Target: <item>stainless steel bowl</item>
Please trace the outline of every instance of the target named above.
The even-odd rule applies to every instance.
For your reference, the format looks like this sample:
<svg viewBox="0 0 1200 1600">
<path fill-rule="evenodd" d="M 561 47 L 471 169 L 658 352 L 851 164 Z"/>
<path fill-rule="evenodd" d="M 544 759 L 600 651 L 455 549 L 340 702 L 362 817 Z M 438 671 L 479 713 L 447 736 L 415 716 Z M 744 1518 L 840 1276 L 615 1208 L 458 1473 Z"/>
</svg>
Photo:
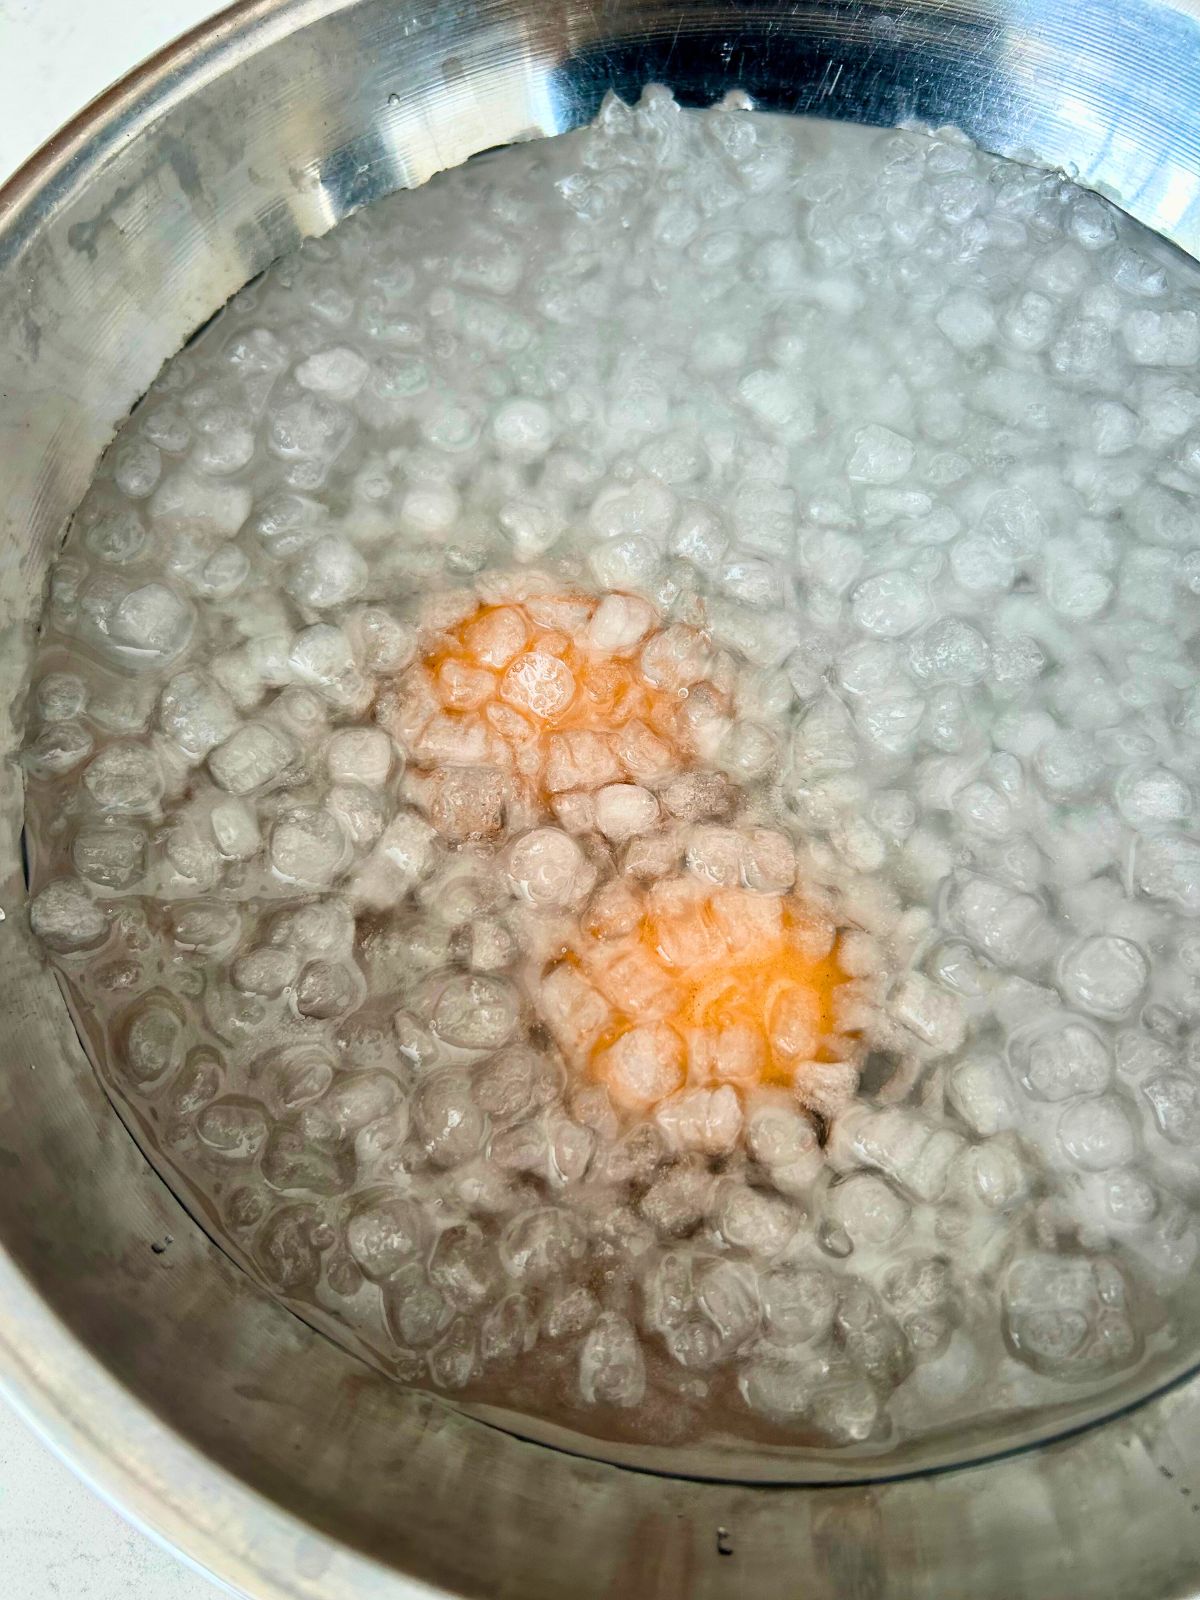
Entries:
<svg viewBox="0 0 1200 1600">
<path fill-rule="evenodd" d="M 21 853 L 22 785 L 13 763 L 0 770 L 0 1013 L 8 1045 L 0 1078 L 0 1378 L 8 1394 L 77 1467 L 129 1513 L 210 1570 L 255 1597 L 390 1597 L 436 1592 L 558 1600 L 618 1595 L 893 1600 L 971 1595 L 974 1600 L 1174 1600 L 1200 1592 L 1200 1383 L 1168 1356 L 1138 1380 L 1155 1398 L 1124 1389 L 1109 1396 L 1110 1421 L 1068 1406 L 1021 1432 L 937 1441 L 882 1463 L 810 1463 L 784 1472 L 807 1483 L 729 1484 L 638 1471 L 534 1444 L 389 1384 L 265 1297 L 204 1234 L 148 1166 L 101 1090 L 26 930 Z M 416 0 L 251 0 L 183 39 L 95 103 L 0 194 L 0 676 L 12 750 L 48 564 L 106 442 L 159 366 L 229 295 L 276 256 L 372 198 L 522 135 L 558 132 L 591 116 L 604 90 L 663 80 L 694 104 L 741 85 L 769 108 L 886 124 L 906 116 L 957 124 L 990 149 L 1063 167 L 1190 252 L 1200 254 L 1200 0 L 867 0 L 747 0 L 666 6 L 655 0 Z"/>
</svg>

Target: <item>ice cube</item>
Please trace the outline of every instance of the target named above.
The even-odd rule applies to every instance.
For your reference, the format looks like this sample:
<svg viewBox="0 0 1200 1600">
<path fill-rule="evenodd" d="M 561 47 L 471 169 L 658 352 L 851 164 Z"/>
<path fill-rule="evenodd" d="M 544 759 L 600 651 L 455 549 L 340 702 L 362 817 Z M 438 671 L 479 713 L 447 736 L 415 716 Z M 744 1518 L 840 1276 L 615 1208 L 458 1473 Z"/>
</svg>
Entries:
<svg viewBox="0 0 1200 1600">
<path fill-rule="evenodd" d="M 676 750 L 640 719 L 633 719 L 616 733 L 613 744 L 616 756 L 627 774 L 635 781 L 647 784 L 658 784 L 675 772 L 679 764 Z"/>
<path fill-rule="evenodd" d="M 401 524 L 410 537 L 423 537 L 437 541 L 444 540 L 458 521 L 461 513 L 461 502 L 458 493 L 451 485 L 443 483 L 415 483 L 408 488 L 402 497 L 399 510 Z"/>
<path fill-rule="evenodd" d="M 813 1122 L 792 1103 L 787 1095 L 775 1091 L 767 1094 L 760 1092 L 749 1102 L 746 1117 L 746 1144 L 750 1154 L 767 1169 L 776 1187 L 789 1194 L 801 1192 L 811 1184 L 825 1164 Z"/>
<path fill-rule="evenodd" d="M 916 675 L 926 682 L 969 686 L 982 680 L 987 674 L 991 659 L 991 651 L 987 641 L 977 629 L 957 617 L 944 617 L 923 631 L 909 649 L 909 660 Z"/>
<path fill-rule="evenodd" d="M 494 1246 L 477 1226 L 470 1224 L 457 1224 L 446 1229 L 439 1237 L 429 1263 L 429 1278 L 454 1306 L 464 1312 L 473 1310 L 490 1300 L 501 1285 L 501 1271 Z"/>
<path fill-rule="evenodd" d="M 393 749 L 390 739 L 382 730 L 362 727 L 341 729 L 332 736 L 326 749 L 326 763 L 331 779 L 337 784 L 360 784 L 369 789 L 381 788 L 386 782 L 392 765 Z"/>
<path fill-rule="evenodd" d="M 193 442 L 189 457 L 190 464 L 204 474 L 222 478 L 236 474 L 250 463 L 255 453 L 255 435 L 252 418 L 246 411 L 231 405 L 217 404 L 204 407 L 196 412 L 193 419 Z"/>
<path fill-rule="evenodd" d="M 729 1245 L 766 1259 L 776 1257 L 785 1250 L 796 1231 L 799 1217 L 794 1208 L 776 1196 L 750 1187 L 735 1178 L 727 1184 L 717 1198 L 716 1217 L 721 1233 Z"/>
<path fill-rule="evenodd" d="M 1121 774 L 1115 787 L 1115 795 L 1119 810 L 1130 826 L 1140 830 L 1150 830 L 1185 822 L 1192 813 L 1193 798 L 1190 786 L 1174 773 L 1163 767 L 1143 769 L 1132 768 Z"/>
<path fill-rule="evenodd" d="M 340 962 L 319 959 L 305 964 L 296 984 L 295 1003 L 297 1012 L 303 1017 L 318 1020 L 328 1020 L 346 1015 L 360 1003 L 363 997 L 363 985 L 358 971 Z"/>
<path fill-rule="evenodd" d="M 512 607 L 501 606 L 489 609 L 469 625 L 465 633 L 465 641 L 471 653 L 486 669 L 499 670 L 505 668 L 524 647 L 528 637 L 528 630 L 524 619 L 519 611 Z"/>
<path fill-rule="evenodd" d="M 986 1138 L 1016 1126 L 1019 1115 L 1011 1084 L 1002 1059 L 993 1055 L 974 1055 L 956 1063 L 946 1085 L 952 1106 L 974 1132 Z"/>
<path fill-rule="evenodd" d="M 587 1055 L 611 1020 L 611 1011 L 606 1001 L 572 965 L 561 963 L 551 968 L 542 981 L 536 997 L 537 1009 L 551 1034 L 567 1057 L 577 1061 Z"/>
<path fill-rule="evenodd" d="M 331 396 L 334 400 L 350 400 L 362 386 L 370 370 L 369 364 L 360 353 L 346 346 L 332 346 L 314 353 L 298 364 L 294 373 L 296 381 L 305 389 Z"/>
<path fill-rule="evenodd" d="M 286 585 L 288 591 L 299 605 L 316 611 L 344 605 L 358 596 L 366 586 L 369 574 L 366 562 L 358 551 L 346 541 L 336 536 L 325 536 L 312 543 L 294 563 L 289 572 Z"/>
<path fill-rule="evenodd" d="M 852 1061 L 837 1061 L 806 1061 L 797 1064 L 793 1081 L 793 1090 L 799 1103 L 821 1117 L 830 1118 L 854 1101 L 859 1082 L 859 1069 Z"/>
<path fill-rule="evenodd" d="M 641 673 L 652 686 L 670 691 L 690 688 L 706 676 L 711 658 L 711 650 L 702 633 L 686 624 L 676 623 L 651 637 L 643 647 L 640 658 Z"/>
<path fill-rule="evenodd" d="M 707 1163 L 695 1157 L 683 1159 L 660 1174 L 654 1181 L 640 1202 L 640 1211 L 662 1235 L 681 1235 L 691 1231 L 707 1211 L 715 1181 L 708 1169 Z"/>
<path fill-rule="evenodd" d="M 831 1445 L 842 1446 L 861 1443 L 867 1440 L 877 1431 L 884 1403 L 875 1387 L 846 1364 L 836 1368 L 831 1376 L 813 1394 L 809 1408 L 812 1424 Z"/>
<path fill-rule="evenodd" d="M 1142 893 L 1151 897 L 1172 902 L 1189 914 L 1200 912 L 1200 843 L 1188 836 L 1163 833 L 1139 839 L 1134 860 L 1134 872 L 1137 886 Z"/>
<path fill-rule="evenodd" d="M 217 548 L 206 562 L 195 585 L 205 597 L 220 600 L 230 598 L 238 591 L 250 573 L 249 559 L 242 550 L 231 542 Z"/>
<path fill-rule="evenodd" d="M 676 498 L 667 486 L 650 478 L 641 478 L 630 484 L 610 484 L 603 488 L 592 504 L 588 516 L 589 524 L 599 538 L 608 541 L 631 535 L 643 537 L 657 543 L 663 540 L 670 528 L 677 505 Z"/>
<path fill-rule="evenodd" d="M 1168 1070 L 1176 1065 L 1177 1054 L 1170 1044 L 1138 1029 L 1128 1029 L 1118 1033 L 1115 1043 L 1115 1054 L 1118 1071 L 1125 1079 L 1138 1080 L 1151 1073 Z"/>
<path fill-rule="evenodd" d="M 146 814 L 156 811 L 163 796 L 164 780 L 160 764 L 153 750 L 144 745 L 128 741 L 117 741 L 103 748 L 90 762 L 83 775 L 83 785 L 97 808 L 105 813 Z"/>
<path fill-rule="evenodd" d="M 353 1214 L 346 1226 L 347 1244 L 351 1253 L 366 1276 L 376 1282 L 388 1280 L 422 1250 L 427 1235 L 423 1215 L 417 1203 L 401 1196 L 385 1196 Z"/>
<path fill-rule="evenodd" d="M 1065 1016 L 1055 1016 L 1028 1031 L 1014 1035 L 1009 1046 L 1010 1058 L 1026 1089 L 1038 1099 L 1054 1102 L 1080 1095 L 1094 1095 L 1103 1091 L 1112 1079 L 1112 1064 L 1108 1046 L 1098 1032 L 1081 1020 Z"/>
<path fill-rule="evenodd" d="M 489 1309 L 480 1324 L 480 1355 L 486 1364 L 506 1364 L 532 1348 L 537 1338 L 537 1329 L 527 1299 L 521 1294 L 509 1294 Z"/>
<path fill-rule="evenodd" d="M 339 897 L 331 896 L 281 911 L 272 921 L 268 941 L 275 947 L 300 949 L 308 956 L 348 954 L 354 938 L 354 917 L 348 905 Z"/>
<path fill-rule="evenodd" d="M 657 824 L 659 812 L 658 802 L 648 790 L 633 784 L 612 784 L 601 788 L 595 796 L 595 819 L 600 832 L 614 842 L 621 843 L 638 834 L 647 832 Z"/>
<path fill-rule="evenodd" d="M 301 965 L 300 957 L 295 951 L 265 947 L 244 953 L 235 960 L 231 969 L 231 979 L 235 987 L 246 993 L 273 998 L 281 994 L 297 980 Z"/>
<path fill-rule="evenodd" d="M 110 925 L 104 911 L 94 903 L 89 893 L 76 878 L 60 878 L 50 883 L 36 894 L 30 905 L 30 921 L 33 932 L 49 949 L 65 954 L 95 949 L 107 939 Z"/>
<path fill-rule="evenodd" d="M 508 980 L 497 975 L 472 973 L 454 976 L 446 983 L 437 1000 L 431 1018 L 431 1026 L 437 1037 L 450 1044 L 470 1050 L 495 1050 L 507 1043 L 517 1028 L 520 1006 L 517 991 Z"/>
<path fill-rule="evenodd" d="M 230 737 L 238 725 L 237 713 L 231 698 L 221 686 L 200 672 L 190 671 L 173 677 L 164 688 L 159 707 L 159 724 L 190 760 L 201 761 L 216 746 Z"/>
<path fill-rule="evenodd" d="M 184 1018 L 175 1001 L 160 992 L 152 992 L 137 1000 L 124 1014 L 118 1026 L 117 1067 L 140 1089 L 145 1089 L 178 1069 L 183 1060 L 186 1042 Z"/>
<path fill-rule="evenodd" d="M 73 864 L 82 878 L 100 887 L 118 890 L 128 889 L 140 879 L 145 871 L 147 851 L 146 837 L 141 828 L 108 824 L 82 828 L 73 842 L 71 854 Z"/>
<path fill-rule="evenodd" d="M 1058 1258 L 1049 1254 L 1030 1254 L 1018 1257 L 1009 1268 L 1003 1291 L 1006 1337 L 1017 1358 L 1043 1373 L 1082 1379 L 1130 1365 L 1140 1352 L 1140 1342 L 1126 1312 L 1127 1293 L 1122 1275 L 1112 1262 L 1099 1258 Z"/>
<path fill-rule="evenodd" d="M 936 325 L 955 348 L 966 353 L 974 353 L 990 343 L 996 331 L 996 316 L 992 305 L 984 295 L 967 291 L 955 291 L 944 299 L 935 316 Z"/>
<path fill-rule="evenodd" d="M 955 580 L 961 588 L 971 594 L 1001 594 L 1011 588 L 1016 576 L 1015 564 L 1011 555 L 990 539 L 978 534 L 969 534 L 955 541 L 950 551 L 950 564 Z"/>
<path fill-rule="evenodd" d="M 1170 1071 L 1157 1074 L 1143 1082 L 1142 1090 L 1152 1109 L 1158 1128 L 1166 1139 L 1176 1145 L 1193 1146 L 1200 1138 L 1200 1081 L 1187 1073 Z"/>
<path fill-rule="evenodd" d="M 920 973 L 913 972 L 906 975 L 893 992 L 889 1007 L 893 1017 L 910 1030 L 936 1055 L 950 1054 L 958 1049 L 965 1038 L 967 1020 L 961 1000 L 955 995 L 932 983 Z"/>
<path fill-rule="evenodd" d="M 382 606 L 366 606 L 349 613 L 344 622 L 356 657 L 371 674 L 394 674 L 403 671 L 411 662 L 416 650 L 417 634 L 412 624 L 401 619 Z"/>
<path fill-rule="evenodd" d="M 505 868 L 508 881 L 513 893 L 537 907 L 554 908 L 572 906 L 589 892 L 594 876 L 578 843 L 560 829 L 546 827 L 535 829 L 516 840 L 509 849 Z"/>
<path fill-rule="evenodd" d="M 161 479 L 149 503 L 150 516 L 156 522 L 172 524 L 206 523 L 213 532 L 229 538 L 237 533 L 248 516 L 252 505 L 252 491 L 247 484 L 223 482 L 209 475 L 186 468 L 178 468 Z"/>
<path fill-rule="evenodd" d="M 802 1359 L 783 1359 L 767 1354 L 757 1355 L 742 1368 L 738 1379 L 739 1389 L 749 1409 L 779 1424 L 793 1423 L 808 1417 L 820 1385 L 827 1376 L 829 1365 L 827 1358 L 806 1354 Z"/>
<path fill-rule="evenodd" d="M 574 1338 L 587 1332 L 595 1323 L 600 1310 L 599 1304 L 592 1292 L 584 1286 L 564 1287 L 551 1291 L 542 1319 L 542 1328 L 546 1337 L 551 1340 Z"/>
<path fill-rule="evenodd" d="M 686 859 L 689 870 L 699 879 L 722 887 L 736 887 L 742 882 L 743 850 L 744 842 L 740 833 L 734 829 L 710 825 L 702 825 L 693 828 L 690 833 Z"/>
<path fill-rule="evenodd" d="M 285 732 L 266 723 L 256 722 L 242 726 L 209 754 L 208 765 L 214 780 L 221 788 L 236 796 L 245 796 L 265 787 L 283 775 L 294 760 L 297 753 L 295 743 Z"/>
<path fill-rule="evenodd" d="M 475 1068 L 474 1081 L 475 1100 L 491 1119 L 494 1126 L 502 1126 L 524 1117 L 554 1095 L 556 1077 L 547 1059 L 529 1047 L 518 1044 L 508 1047 Z"/>
<path fill-rule="evenodd" d="M 927 620 L 931 607 L 928 595 L 923 585 L 910 573 L 897 569 L 879 573 L 865 580 L 854 590 L 851 607 L 855 621 L 864 632 L 880 638 L 898 638 L 914 630 Z"/>
<path fill-rule="evenodd" d="M 1122 333 L 1127 351 L 1136 364 L 1153 367 L 1174 366 L 1191 367 L 1200 353 L 1200 318 L 1192 309 L 1158 310 L 1146 307 L 1129 310 L 1122 320 Z"/>
<path fill-rule="evenodd" d="M 402 1266 L 388 1281 L 384 1290 L 384 1311 L 388 1329 L 399 1344 L 408 1349 L 424 1349 L 436 1343 L 453 1319 L 453 1309 L 441 1294 L 427 1279 L 423 1264 L 413 1261 Z"/>
<path fill-rule="evenodd" d="M 597 1061 L 597 1070 L 615 1103 L 628 1111 L 643 1111 L 655 1105 L 678 1088 L 683 1081 L 685 1053 L 682 1040 L 674 1030 L 664 1023 L 654 1023 L 629 1029 L 602 1052 Z"/>
<path fill-rule="evenodd" d="M 501 681 L 499 691 L 501 698 L 520 712 L 542 720 L 553 719 L 565 711 L 575 696 L 576 685 L 574 676 L 565 662 L 556 656 L 534 649 L 518 656 L 509 665 Z"/>
<path fill-rule="evenodd" d="M 1034 769 L 1048 795 L 1055 800 L 1080 799 L 1093 791 L 1103 775 L 1104 766 L 1093 741 L 1086 734 L 1070 731 L 1061 731 L 1050 736 L 1039 745 L 1034 757 Z"/>
<path fill-rule="evenodd" d="M 540 1206 L 517 1215 L 505 1227 L 500 1240 L 500 1257 L 505 1269 L 512 1278 L 529 1284 L 560 1280 L 585 1253 L 586 1242 L 580 1223 L 570 1212 L 556 1206 Z"/>
<path fill-rule="evenodd" d="M 1068 1003 L 1095 1016 L 1116 1018 L 1127 1014 L 1144 992 L 1149 978 L 1149 964 L 1142 950 L 1129 940 L 1109 935 L 1093 935 L 1067 948 L 1060 961 L 1058 975 L 1059 984 Z"/>
<path fill-rule="evenodd" d="M 133 439 L 121 447 L 116 453 L 113 464 L 113 477 L 118 488 L 131 499 L 142 499 L 152 493 L 161 475 L 162 459 L 159 449 L 148 439 Z"/>
<path fill-rule="evenodd" d="M 747 1261 L 719 1260 L 696 1263 L 692 1274 L 696 1305 L 715 1329 L 719 1340 L 714 1356 L 733 1354 L 758 1332 L 761 1318 L 761 1308 L 756 1273 Z M 671 1352 L 687 1365 L 679 1344 Z M 768 1198 L 767 1203 L 773 1206 L 780 1203 Z"/>
<path fill-rule="evenodd" d="M 1064 1110 L 1058 1122 L 1058 1137 L 1068 1157 L 1087 1171 L 1101 1171 L 1126 1165 L 1135 1155 L 1136 1143 L 1133 1125 L 1122 1101 L 1113 1095 L 1078 1100 Z"/>
<path fill-rule="evenodd" d="M 195 623 L 195 611 L 191 604 L 162 582 L 151 582 L 128 592 L 116 607 L 109 624 L 109 637 L 123 655 L 132 662 L 140 656 L 144 665 L 157 666 L 168 662 L 180 655 L 191 639 Z"/>
<path fill-rule="evenodd" d="M 340 627 L 330 624 L 315 624 L 297 634 L 289 654 L 289 666 L 297 681 L 311 685 L 325 699 L 340 710 L 358 714 L 365 710 L 371 698 L 371 688 L 358 666 L 348 638 Z"/>
<path fill-rule="evenodd" d="M 552 734 L 549 739 L 544 787 L 552 794 L 579 789 L 588 790 L 597 788 L 604 784 L 620 781 L 624 775 L 609 738 L 600 733 L 586 730 Z"/>
<path fill-rule="evenodd" d="M 827 1196 L 830 1218 L 857 1244 L 882 1246 L 895 1238 L 908 1221 L 911 1208 L 884 1179 L 867 1174 L 854 1174 L 834 1185 Z"/>
<path fill-rule="evenodd" d="M 569 792 L 552 797 L 551 806 L 555 819 L 564 831 L 575 836 L 591 832 L 595 826 L 594 796 L 583 792 Z"/>
<path fill-rule="evenodd" d="M 635 596 L 613 593 L 602 597 L 586 628 L 583 638 L 585 648 L 601 654 L 621 654 L 632 650 L 639 644 L 653 624 L 655 617 L 654 609 L 649 603 Z"/>
<path fill-rule="evenodd" d="M 540 401 L 528 398 L 515 398 L 506 401 L 496 409 L 492 422 L 493 436 L 501 453 L 523 461 L 534 461 L 543 456 L 554 442 L 558 430 L 551 410 Z"/>
<path fill-rule="evenodd" d="M 988 838 L 1003 839 L 1012 833 L 1015 823 L 1012 807 L 1007 797 L 986 782 L 978 781 L 966 785 L 953 797 L 953 810 L 967 828 Z"/>
<path fill-rule="evenodd" d="M 725 774 L 717 772 L 691 771 L 680 774 L 663 790 L 662 799 L 671 814 L 686 821 L 701 821 L 724 818 L 730 814 L 736 802 L 736 792 Z"/>
<path fill-rule="evenodd" d="M 1043 956 L 1046 939 L 1046 921 L 1041 905 L 1035 898 L 983 877 L 968 874 L 961 877 L 952 890 L 948 909 L 950 924 L 992 959 L 1003 965 L 1015 967 Z"/>
<path fill-rule="evenodd" d="M 1021 1204 L 1028 1198 L 1032 1182 L 1032 1175 L 1022 1153 L 1022 1147 L 1012 1134 L 1005 1133 L 970 1148 L 966 1153 L 964 1171 L 968 1173 L 975 1192 L 985 1206 L 994 1211 L 1008 1211 Z"/>
<path fill-rule="evenodd" d="M 937 1201 L 945 1190 L 951 1167 L 965 1146 L 961 1136 L 951 1129 L 933 1124 L 906 1106 L 892 1106 L 876 1109 L 859 1106 L 850 1108 L 835 1120 L 827 1147 L 831 1161 L 842 1168 L 856 1163 L 876 1167 L 914 1198 L 923 1201 Z"/>
<path fill-rule="evenodd" d="M 412 1102 L 413 1128 L 431 1161 L 439 1167 L 452 1167 L 472 1157 L 480 1147 L 485 1133 L 485 1120 L 473 1098 L 469 1074 L 457 1068 L 444 1068 L 428 1074 L 422 1078 Z"/>
<path fill-rule="evenodd" d="M 494 697 L 496 689 L 495 679 L 491 673 L 450 658 L 442 664 L 437 675 L 437 688 L 447 706 L 457 710 L 477 710 Z"/>
<path fill-rule="evenodd" d="M 256 854 L 261 844 L 261 836 L 256 815 L 251 807 L 239 798 L 219 801 L 210 812 L 210 826 L 218 848 L 223 856 L 237 860 L 248 860 Z"/>
<path fill-rule="evenodd" d="M 497 521 L 512 542 L 514 558 L 524 564 L 535 560 L 553 547 L 564 533 L 564 524 L 560 513 L 554 508 L 527 497 L 512 497 L 501 507 Z"/>
<path fill-rule="evenodd" d="M 470 766 L 497 759 L 496 741 L 485 721 L 476 713 L 447 712 L 433 717 L 425 724 L 421 732 L 409 741 L 412 758 L 424 766 Z M 402 738 L 395 720 L 386 724 L 394 734 Z"/>
<path fill-rule="evenodd" d="M 867 484 L 892 484 L 905 476 L 912 466 L 915 456 L 915 447 L 909 438 L 881 424 L 871 423 L 857 431 L 854 436 L 854 447 L 847 461 L 847 473 L 852 482 Z"/>
<path fill-rule="evenodd" d="M 731 1086 L 725 1085 L 714 1089 L 698 1088 L 684 1090 L 663 1101 L 656 1112 L 656 1122 L 672 1149 L 693 1151 L 715 1156 L 726 1154 L 736 1146 L 742 1132 L 743 1114 L 738 1092 Z"/>
<path fill-rule="evenodd" d="M 241 934 L 241 916 L 236 906 L 211 898 L 175 902 L 171 909 L 170 924 L 173 941 L 180 949 L 227 958 L 239 941 Z"/>
<path fill-rule="evenodd" d="M 773 1341 L 786 1348 L 814 1343 L 826 1336 L 832 1327 L 836 1301 L 834 1282 L 828 1274 L 816 1268 L 781 1266 L 764 1275 L 761 1281 L 762 1303 L 767 1330 Z"/>
<path fill-rule="evenodd" d="M 734 721 L 722 738 L 716 749 L 716 759 L 722 768 L 740 783 L 745 784 L 767 773 L 778 770 L 779 748 L 775 734 L 761 723 L 743 717 Z"/>
<path fill-rule="evenodd" d="M 434 798 L 430 816 L 435 826 L 443 837 L 455 842 L 489 838 L 501 831 L 504 821 L 506 786 L 502 773 L 491 767 L 451 767 L 438 770 L 434 775 Z"/>
<path fill-rule="evenodd" d="M 268 848 L 272 869 L 281 880 L 309 888 L 327 888 L 350 860 L 348 842 L 339 821 L 325 808 L 314 806 L 302 806 L 281 816 L 270 829 Z"/>
<path fill-rule="evenodd" d="M 82 724 L 72 721 L 57 721 L 43 729 L 31 743 L 26 746 L 21 755 L 22 764 L 33 779 L 45 780 L 63 776 L 78 767 L 92 752 L 95 744 L 91 734 Z"/>
<path fill-rule="evenodd" d="M 35 702 L 38 716 L 46 723 L 74 720 L 84 712 L 88 697 L 88 688 L 83 679 L 75 673 L 63 672 L 51 672 L 44 675 L 37 684 L 35 691 Z"/>
</svg>

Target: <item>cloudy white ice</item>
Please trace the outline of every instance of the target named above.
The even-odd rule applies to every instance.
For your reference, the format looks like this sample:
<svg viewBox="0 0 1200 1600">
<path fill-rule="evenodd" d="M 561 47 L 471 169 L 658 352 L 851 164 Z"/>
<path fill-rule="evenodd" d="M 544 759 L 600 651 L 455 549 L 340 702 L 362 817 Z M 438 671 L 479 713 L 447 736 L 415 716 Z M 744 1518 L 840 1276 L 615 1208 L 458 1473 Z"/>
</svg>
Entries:
<svg viewBox="0 0 1200 1600">
<path fill-rule="evenodd" d="M 726 1434 L 875 1450 L 925 1429 L 1101 1390 L 1181 1333 L 1200 1202 L 1200 852 L 1193 807 L 1200 762 L 1200 306 L 1195 268 L 1070 182 L 981 154 L 953 132 L 868 132 L 758 116 L 737 101 L 694 114 L 652 89 L 635 109 L 610 98 L 591 130 L 498 153 L 369 209 L 270 269 L 167 367 L 110 448 L 56 566 L 31 701 L 27 750 L 33 927 L 58 966 L 102 1073 L 181 1192 L 274 1292 L 405 1381 L 658 1443 Z"/>
</svg>

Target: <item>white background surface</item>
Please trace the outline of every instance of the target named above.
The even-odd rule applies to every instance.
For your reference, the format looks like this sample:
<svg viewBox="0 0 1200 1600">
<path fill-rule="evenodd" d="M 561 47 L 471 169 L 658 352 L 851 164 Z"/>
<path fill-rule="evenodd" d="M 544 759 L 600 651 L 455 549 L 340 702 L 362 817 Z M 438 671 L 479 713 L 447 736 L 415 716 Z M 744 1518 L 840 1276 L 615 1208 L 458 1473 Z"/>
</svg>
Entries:
<svg viewBox="0 0 1200 1600">
<path fill-rule="evenodd" d="M 0 1600 L 216 1600 L 227 1592 L 185 1567 L 125 1522 L 71 1475 L 0 1401 Z M 0 0 L 0 182 L 81 107 L 136 63 L 217 9 L 209 0 Z"/>
</svg>

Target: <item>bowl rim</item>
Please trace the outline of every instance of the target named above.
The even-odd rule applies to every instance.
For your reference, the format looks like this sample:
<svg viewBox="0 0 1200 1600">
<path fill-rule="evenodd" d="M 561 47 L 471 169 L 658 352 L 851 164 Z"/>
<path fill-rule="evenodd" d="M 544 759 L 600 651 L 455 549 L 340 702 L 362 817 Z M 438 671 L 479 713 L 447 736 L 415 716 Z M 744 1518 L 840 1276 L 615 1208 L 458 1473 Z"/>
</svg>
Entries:
<svg viewBox="0 0 1200 1600">
<path fill-rule="evenodd" d="M 443 1600 L 445 1592 L 384 1565 L 296 1518 L 160 1422 L 149 1407 L 122 1385 L 55 1315 L 13 1260 L 0 1249 L 0 1395 L 46 1447 L 113 1510 L 185 1565 L 229 1592 L 264 1600 L 294 1600 L 386 1596 L 388 1600 Z M 199 85 L 218 75 L 230 61 L 258 53 L 280 38 L 355 5 L 358 0 L 236 0 L 157 49 L 90 100 L 0 184 L 0 267 L 20 256 L 37 229 L 120 148 Z M 202 1480 L 203 1495 L 172 1493 L 173 1484 Z"/>
<path fill-rule="evenodd" d="M 212 1581 L 258 1600 L 400 1600 L 444 1596 L 444 1591 L 389 1567 L 294 1516 L 171 1430 L 63 1325 L 16 1264 L 0 1250 L 0 1395 L 72 1471 L 133 1525 Z M 257 54 L 282 38 L 355 7 L 360 0 L 237 0 L 161 47 L 86 104 L 0 185 L 0 267 L 18 258 L 38 229 L 103 167 L 108 158 L 195 89 L 217 77 L 231 62 Z M 1131 1406 L 1113 1408 L 1025 1445 L 934 1468 L 839 1482 L 846 1489 L 981 1468 L 1089 1433 L 1186 1385 L 1196 1373 L 1192 1367 L 1139 1397 Z M 812 1481 L 778 1487 L 819 1490 L 833 1485 Z M 180 1492 L 179 1483 L 202 1483 L 202 1494 Z M 1185 11 L 1196 14 L 1198 0 L 1181 0 Z"/>
</svg>

